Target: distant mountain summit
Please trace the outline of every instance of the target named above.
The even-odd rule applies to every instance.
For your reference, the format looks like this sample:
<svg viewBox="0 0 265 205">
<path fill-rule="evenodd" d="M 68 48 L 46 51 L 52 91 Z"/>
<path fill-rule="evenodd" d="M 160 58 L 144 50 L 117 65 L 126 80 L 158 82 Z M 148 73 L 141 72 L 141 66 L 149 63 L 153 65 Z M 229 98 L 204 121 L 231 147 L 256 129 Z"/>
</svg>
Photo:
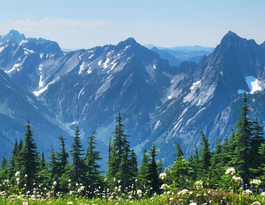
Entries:
<svg viewBox="0 0 265 205">
<path fill-rule="evenodd" d="M 262 125 L 265 121 L 265 109 L 262 103 L 265 95 L 265 77 L 264 73 L 265 63 L 265 56 L 264 43 L 259 45 L 253 40 L 247 40 L 230 31 L 223 37 L 219 45 L 212 51 L 207 50 L 171 51 L 154 48 L 150 50 L 139 44 L 134 38 L 129 38 L 115 45 L 108 45 L 68 52 L 63 52 L 56 42 L 43 39 L 29 38 L 12 29 L 8 34 L 0 37 L 0 103 L 0 120 L 1 124 L 0 139 L 10 148 L 15 138 L 23 138 L 24 126 L 30 118 L 37 141 L 43 143 L 41 149 L 48 150 L 51 144 L 56 148 L 56 139 L 60 134 L 68 138 L 67 143 L 68 148 L 72 142 L 70 137 L 73 133 L 76 123 L 78 123 L 84 142 L 96 129 L 100 153 L 106 158 L 109 138 L 114 129 L 117 113 L 121 112 L 126 131 L 130 136 L 131 145 L 140 157 L 144 148 L 149 148 L 154 141 L 158 149 L 158 156 L 163 159 L 165 165 L 169 165 L 172 161 L 175 151 L 174 142 L 179 142 L 185 153 L 185 157 L 193 153 L 194 146 L 200 146 L 200 131 L 204 132 L 213 147 L 217 137 L 230 136 L 230 125 L 234 125 L 240 110 L 240 101 L 244 92 L 248 93 L 251 109 L 260 108 L 255 114 Z M 196 58 L 196 62 L 188 62 L 190 58 Z"/>
</svg>

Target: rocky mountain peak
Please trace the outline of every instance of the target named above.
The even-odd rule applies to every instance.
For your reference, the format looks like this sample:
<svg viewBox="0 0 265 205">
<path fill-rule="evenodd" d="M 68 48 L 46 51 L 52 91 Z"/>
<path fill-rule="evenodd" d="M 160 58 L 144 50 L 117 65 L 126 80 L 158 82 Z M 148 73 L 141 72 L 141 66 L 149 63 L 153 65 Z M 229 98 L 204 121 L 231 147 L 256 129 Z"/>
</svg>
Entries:
<svg viewBox="0 0 265 205">
<path fill-rule="evenodd" d="M 12 43 L 20 43 L 21 41 L 26 39 L 24 35 L 25 34 L 21 34 L 17 31 L 12 29 L 13 30 L 10 30 L 8 34 L 3 36 L 2 39 L 2 41 Z"/>
</svg>

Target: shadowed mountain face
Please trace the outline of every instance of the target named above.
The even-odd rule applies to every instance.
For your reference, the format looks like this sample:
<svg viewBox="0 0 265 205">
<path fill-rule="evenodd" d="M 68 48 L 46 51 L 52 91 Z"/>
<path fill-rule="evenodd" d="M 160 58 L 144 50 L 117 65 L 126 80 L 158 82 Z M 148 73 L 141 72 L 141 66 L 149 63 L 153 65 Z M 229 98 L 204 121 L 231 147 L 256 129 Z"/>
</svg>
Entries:
<svg viewBox="0 0 265 205">
<path fill-rule="evenodd" d="M 181 62 L 178 67 L 171 67 L 169 61 L 163 59 L 156 53 L 140 45 L 132 37 L 115 45 L 108 45 L 91 49 L 68 52 L 63 53 L 57 43 L 43 39 L 26 38 L 24 35 L 12 30 L 6 35 L 0 37 L 0 68 L 4 71 L 0 71 L 1 101 L 0 118 L 3 128 L 0 136 L 8 146 L 12 146 L 15 138 L 23 138 L 25 126 L 28 118 L 32 122 L 34 134 L 38 142 L 42 143 L 41 148 L 46 149 L 57 143 L 57 137 L 61 134 L 65 137 L 69 138 L 78 122 L 85 145 L 87 137 L 96 129 L 100 149 L 104 157 L 107 153 L 106 146 L 115 126 L 115 119 L 119 111 L 122 115 L 126 133 L 131 135 L 129 140 L 139 156 L 145 147 L 149 148 L 154 141 L 159 149 L 158 155 L 163 158 L 165 165 L 171 164 L 175 151 L 174 142 L 180 143 L 186 155 L 193 154 L 193 148 L 200 143 L 199 131 L 204 131 L 212 146 L 219 136 L 229 135 L 229 126 L 234 124 L 240 109 L 240 100 L 243 92 L 248 92 L 252 107 L 261 104 L 265 82 L 264 70 L 265 62 L 265 50 L 263 44 L 259 45 L 253 40 L 246 40 L 231 32 L 227 33 L 212 53 L 203 57 L 198 64 L 193 62 Z M 259 114 L 258 118 L 261 122 L 265 121 L 263 116 Z M 66 142 L 68 146 L 72 143 L 71 139 Z"/>
</svg>

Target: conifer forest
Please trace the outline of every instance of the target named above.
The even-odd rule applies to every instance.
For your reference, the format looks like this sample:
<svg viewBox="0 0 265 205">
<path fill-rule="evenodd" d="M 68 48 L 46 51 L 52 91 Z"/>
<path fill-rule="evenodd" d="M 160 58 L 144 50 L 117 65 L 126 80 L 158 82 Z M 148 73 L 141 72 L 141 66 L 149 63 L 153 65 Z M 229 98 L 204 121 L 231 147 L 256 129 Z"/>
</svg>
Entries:
<svg viewBox="0 0 265 205">
<path fill-rule="evenodd" d="M 246 93 L 242 101 L 241 113 L 238 117 L 236 126 L 231 127 L 231 135 L 217 141 L 214 149 L 210 150 L 208 139 L 203 132 L 200 133 L 201 141 L 200 146 L 194 148 L 194 154 L 190 156 L 185 156 L 179 144 L 175 143 L 174 161 L 170 167 L 164 167 L 162 161 L 156 158 L 157 149 L 155 143 L 150 147 L 145 147 L 140 164 L 137 158 L 135 152 L 130 146 L 130 136 L 123 125 L 121 112 L 117 117 L 116 126 L 110 136 L 108 150 L 107 170 L 103 170 L 99 164 L 102 158 L 95 141 L 97 135 L 96 131 L 87 139 L 88 147 L 84 149 L 80 139 L 80 131 L 78 125 L 76 126 L 70 151 L 66 150 L 64 137 L 59 135 L 58 140 L 60 147 L 57 151 L 51 146 L 49 153 L 39 152 L 38 146 L 35 142 L 32 128 L 29 120 L 26 126 L 24 141 L 15 141 L 10 159 L 3 157 L 1 162 L 0 177 L 0 204 L 103 204 L 187 204 L 191 205 L 200 204 L 265 204 L 265 162 L 265 140 L 263 136 L 263 127 L 257 120 L 248 118 L 250 110 L 247 103 Z"/>
</svg>

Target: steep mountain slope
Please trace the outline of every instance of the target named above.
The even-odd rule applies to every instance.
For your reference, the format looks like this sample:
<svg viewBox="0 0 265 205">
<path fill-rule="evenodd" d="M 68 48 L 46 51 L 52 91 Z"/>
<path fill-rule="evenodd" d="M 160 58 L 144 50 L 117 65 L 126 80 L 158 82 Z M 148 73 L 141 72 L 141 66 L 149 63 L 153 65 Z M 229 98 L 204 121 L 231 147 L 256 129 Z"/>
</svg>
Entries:
<svg viewBox="0 0 265 205">
<path fill-rule="evenodd" d="M 213 146 L 218 136 L 224 136 L 229 134 L 229 126 L 234 124 L 240 109 L 231 109 L 233 102 L 238 102 L 242 90 L 252 94 L 256 92 L 264 93 L 264 77 L 265 53 L 263 49 L 252 40 L 242 39 L 234 33 L 228 32 L 211 55 L 203 59 L 193 73 L 191 73 L 192 77 L 186 79 L 184 84 L 179 83 L 187 76 L 187 71 L 181 72 L 175 76 L 171 95 L 168 96 L 169 100 L 164 103 L 157 111 L 155 115 L 155 125 L 156 129 L 153 132 L 153 138 L 161 138 L 160 142 L 171 144 L 172 140 L 181 143 L 186 153 L 192 153 L 194 146 L 198 146 L 200 137 L 199 132 L 203 130 L 208 137 Z M 257 89 L 249 88 L 250 83 L 249 80 L 257 83 Z M 167 154 L 163 153 L 164 157 Z"/>
<path fill-rule="evenodd" d="M 0 156 L 4 155 L 9 156 L 13 147 L 14 139 L 24 139 L 25 131 L 25 126 L 29 118 L 31 120 L 32 129 L 34 134 L 40 150 L 43 150 L 47 153 L 49 146 L 46 145 L 51 143 L 54 147 L 58 147 L 56 138 L 60 135 L 64 135 L 65 139 L 70 137 L 68 133 L 58 127 L 58 124 L 53 124 L 52 121 L 55 116 L 44 106 L 30 93 L 29 93 L 15 83 L 6 75 L 4 71 L 0 70 L 0 125 L 1 123 L 0 136 L 1 143 Z M 51 133 L 48 136 L 47 133 Z"/>
<path fill-rule="evenodd" d="M 96 129 L 101 133 L 107 133 L 98 136 L 107 144 L 111 132 L 113 131 L 115 118 L 118 112 L 122 112 L 126 127 L 130 132 L 133 137 L 132 144 L 137 144 L 145 134 L 149 132 L 148 122 L 150 121 L 148 114 L 154 112 L 157 106 L 161 105 L 161 99 L 164 95 L 166 89 L 169 85 L 170 81 L 165 72 L 169 72 L 174 69 L 169 67 L 168 62 L 161 60 L 157 54 L 138 44 L 135 40 L 130 38 L 120 43 L 116 46 L 109 45 L 102 47 L 98 47 L 88 50 L 81 50 L 76 52 L 72 52 L 57 60 L 64 63 L 59 67 L 49 67 L 43 64 L 43 74 L 49 69 L 59 73 L 62 77 L 57 80 L 54 78 L 46 82 L 44 76 L 44 86 L 49 85 L 47 89 L 39 97 L 51 111 L 56 114 L 58 120 L 69 126 L 74 122 L 78 122 L 80 127 L 84 133 L 90 134 Z"/>
</svg>

